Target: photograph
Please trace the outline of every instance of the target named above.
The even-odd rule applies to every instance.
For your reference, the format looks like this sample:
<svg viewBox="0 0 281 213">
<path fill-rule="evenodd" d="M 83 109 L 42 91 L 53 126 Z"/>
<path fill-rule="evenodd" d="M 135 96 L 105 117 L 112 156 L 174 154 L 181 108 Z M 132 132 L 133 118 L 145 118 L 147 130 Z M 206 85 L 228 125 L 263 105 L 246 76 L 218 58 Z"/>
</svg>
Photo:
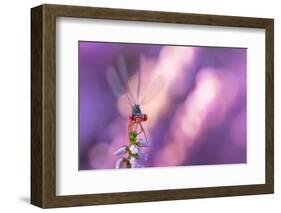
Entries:
<svg viewBox="0 0 281 213">
<path fill-rule="evenodd" d="M 247 164 L 247 47 L 226 47 L 159 44 L 126 43 L 91 41 L 78 41 L 78 59 L 79 119 L 78 123 L 79 135 L 79 170 L 122 169 L 181 166 L 206 166 L 232 164 Z"/>
<path fill-rule="evenodd" d="M 216 12 L 217 6 L 205 13 L 185 11 L 138 9 L 73 5 L 41 4 L 31 9 L 31 27 L 30 31 L 31 39 L 30 70 L 31 104 L 30 188 L 31 204 L 43 208 L 52 208 L 177 200 L 265 194 L 274 194 L 274 18 L 259 14 L 247 16 L 241 12 L 222 15 Z"/>
</svg>

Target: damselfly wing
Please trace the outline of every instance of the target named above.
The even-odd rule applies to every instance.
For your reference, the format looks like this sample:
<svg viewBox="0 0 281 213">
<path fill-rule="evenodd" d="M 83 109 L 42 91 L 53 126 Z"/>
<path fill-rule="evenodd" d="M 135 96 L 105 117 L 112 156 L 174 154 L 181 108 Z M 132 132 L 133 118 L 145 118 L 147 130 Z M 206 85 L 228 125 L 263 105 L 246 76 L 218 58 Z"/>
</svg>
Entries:
<svg viewBox="0 0 281 213">
<path fill-rule="evenodd" d="M 148 137 L 146 132 L 143 126 L 143 122 L 148 121 L 148 115 L 142 112 L 141 108 L 141 104 L 145 103 L 146 100 L 145 95 L 141 95 L 142 85 L 142 74 L 140 68 L 135 74 L 137 78 L 136 84 L 133 91 L 130 83 L 130 79 L 127 68 L 124 58 L 121 56 L 118 57 L 116 65 L 112 66 L 107 69 L 107 79 L 110 86 L 114 94 L 118 98 L 123 95 L 131 108 L 131 112 L 128 112 L 128 143 L 119 148 L 114 154 L 119 157 L 116 162 L 115 168 L 137 168 L 145 166 L 141 162 L 147 159 L 147 155 L 144 151 L 144 148 L 148 147 Z"/>
</svg>

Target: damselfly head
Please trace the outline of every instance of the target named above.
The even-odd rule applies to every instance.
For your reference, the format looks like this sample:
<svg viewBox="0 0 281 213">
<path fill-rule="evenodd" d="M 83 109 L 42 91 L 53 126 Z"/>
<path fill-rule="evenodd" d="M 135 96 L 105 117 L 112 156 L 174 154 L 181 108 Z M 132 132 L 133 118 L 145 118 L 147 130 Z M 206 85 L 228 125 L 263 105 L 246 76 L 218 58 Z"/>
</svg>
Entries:
<svg viewBox="0 0 281 213">
<path fill-rule="evenodd" d="M 129 116 L 130 120 L 137 122 L 144 121 L 146 121 L 148 119 L 147 115 L 142 113 L 141 109 L 139 104 L 134 104 L 132 108 L 132 114 Z"/>
<path fill-rule="evenodd" d="M 141 108 L 140 110 L 140 105 L 138 104 L 134 104 L 132 108 L 132 114 L 135 115 L 141 115 L 142 113 Z"/>
</svg>

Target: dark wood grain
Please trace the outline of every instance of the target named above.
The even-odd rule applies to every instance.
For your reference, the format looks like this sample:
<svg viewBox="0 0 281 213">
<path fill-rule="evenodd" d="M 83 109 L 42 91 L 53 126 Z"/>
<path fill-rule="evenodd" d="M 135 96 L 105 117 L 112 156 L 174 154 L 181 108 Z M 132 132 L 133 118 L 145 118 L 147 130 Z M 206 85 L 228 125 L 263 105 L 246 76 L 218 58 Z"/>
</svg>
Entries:
<svg viewBox="0 0 281 213">
<path fill-rule="evenodd" d="M 272 19 L 241 17 L 191 14 L 148 11 L 101 8 L 83 7 L 59 5 L 42 5 L 31 10 L 31 97 L 31 199 L 31 203 L 42 208 L 87 205 L 139 202 L 170 200 L 224 196 L 229 196 L 273 193 L 274 189 L 274 98 L 274 88 L 273 84 L 274 80 L 274 76 L 273 72 L 274 66 L 274 40 L 273 31 L 274 25 Z M 102 19 L 136 21 L 183 24 L 190 24 L 216 26 L 259 28 L 265 29 L 266 33 L 266 119 L 266 136 L 265 140 L 266 144 L 266 179 L 266 183 L 257 185 L 229 186 L 187 189 L 178 189 L 151 191 L 97 194 L 83 195 L 56 196 L 56 67 L 56 43 L 55 39 L 56 31 L 56 17 L 65 17 Z"/>
<path fill-rule="evenodd" d="M 41 6 L 35 9 L 34 9 L 31 15 L 31 203 L 39 206 L 43 206 L 43 189 L 42 185 L 43 181 L 43 168 L 42 166 L 43 152 L 42 127 L 42 92 L 43 90 L 42 85 L 42 81 L 43 45 L 42 38 L 43 40 L 43 26 L 42 22 L 43 16 L 43 7 Z"/>
<path fill-rule="evenodd" d="M 266 27 L 266 54 L 265 58 L 266 66 L 266 74 L 265 72 L 266 78 L 266 116 L 265 120 L 266 126 L 266 135 L 265 139 L 266 143 L 266 148 L 265 152 L 266 160 L 266 183 L 269 191 L 273 193 L 274 191 L 274 21 L 272 20 Z"/>
</svg>

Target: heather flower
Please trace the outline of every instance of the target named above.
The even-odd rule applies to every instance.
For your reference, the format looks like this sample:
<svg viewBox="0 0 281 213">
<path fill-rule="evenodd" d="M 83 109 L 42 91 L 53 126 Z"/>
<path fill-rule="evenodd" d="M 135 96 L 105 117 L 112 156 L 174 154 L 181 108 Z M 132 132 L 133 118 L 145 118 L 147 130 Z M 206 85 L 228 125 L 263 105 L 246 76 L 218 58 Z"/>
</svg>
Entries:
<svg viewBox="0 0 281 213">
<path fill-rule="evenodd" d="M 132 168 L 142 168 L 145 166 L 143 165 L 138 161 L 139 160 L 133 157 L 131 159 L 130 157 L 130 161 L 129 159 Z"/>
<path fill-rule="evenodd" d="M 121 168 L 123 163 L 124 163 L 124 159 L 122 158 L 120 158 L 116 161 L 115 168 Z"/>
<path fill-rule="evenodd" d="M 139 147 L 148 147 L 149 146 L 147 141 L 143 139 L 139 139 L 138 144 Z"/>
<path fill-rule="evenodd" d="M 129 149 L 131 153 L 132 154 L 134 154 L 132 155 L 138 154 L 139 150 L 137 146 L 135 145 L 131 145 L 129 148 Z"/>
<path fill-rule="evenodd" d="M 114 154 L 115 155 L 119 156 L 127 153 L 128 151 L 128 146 L 125 145 L 123 146 L 117 150 Z"/>
<path fill-rule="evenodd" d="M 145 160 L 145 162 L 148 158 L 147 152 L 146 154 L 143 150 L 140 150 L 138 154 L 139 159 Z"/>
<path fill-rule="evenodd" d="M 130 131 L 128 137 L 129 135 L 129 145 L 125 145 L 119 148 L 114 154 L 121 157 L 117 160 L 115 168 L 140 168 L 144 167 L 144 166 L 143 162 L 147 160 L 148 156 L 142 149 L 142 147 L 148 147 L 148 144 L 146 140 L 137 137 L 140 135 L 135 131 Z"/>
<path fill-rule="evenodd" d="M 117 169 L 122 168 L 126 168 L 130 167 L 130 161 L 126 158 L 122 157 L 120 158 L 116 161 L 115 168 Z"/>
</svg>

